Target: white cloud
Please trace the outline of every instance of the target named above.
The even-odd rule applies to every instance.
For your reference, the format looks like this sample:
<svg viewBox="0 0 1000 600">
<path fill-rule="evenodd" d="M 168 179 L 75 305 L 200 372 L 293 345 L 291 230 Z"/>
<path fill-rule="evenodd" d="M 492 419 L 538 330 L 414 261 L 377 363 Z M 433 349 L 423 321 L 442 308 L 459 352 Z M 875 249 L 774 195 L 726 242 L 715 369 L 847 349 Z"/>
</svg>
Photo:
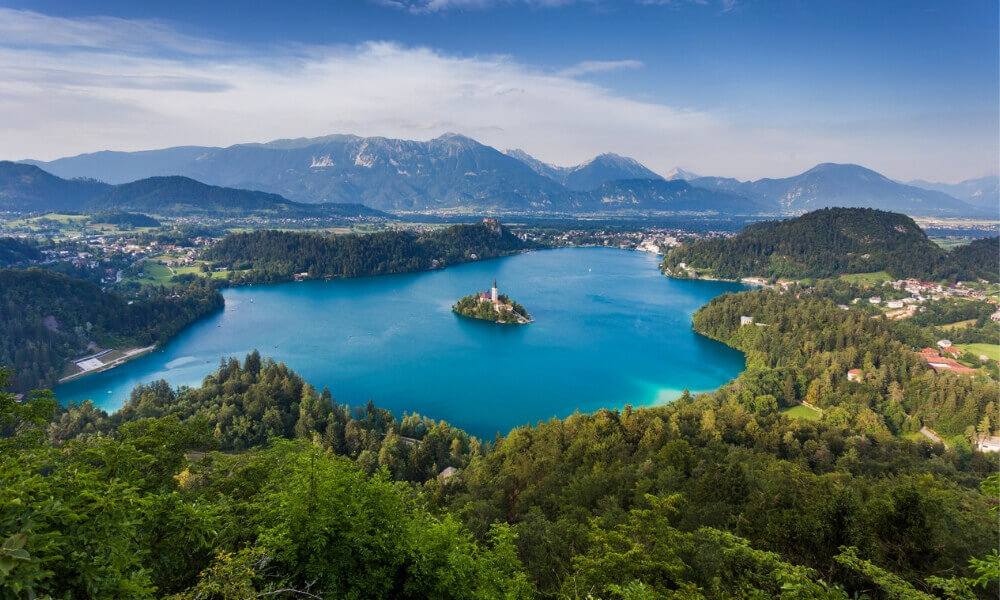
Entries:
<svg viewBox="0 0 1000 600">
<path fill-rule="evenodd" d="M 586 61 L 559 73 L 496 55 L 463 57 L 389 42 L 371 42 L 352 47 L 297 47 L 242 48 L 180 34 L 161 24 L 107 19 L 55 19 L 31 12 L 2 11 L 0 21 L 0 159 L 51 158 L 105 149 L 137 150 L 179 145 L 221 145 L 340 133 L 426 139 L 454 130 L 499 148 L 523 148 L 544 161 L 573 165 L 605 151 L 631 156 L 662 173 L 681 163 L 700 173 L 752 177 L 789 175 L 823 161 L 858 162 L 897 178 L 955 179 L 978 174 L 996 162 L 996 147 L 965 145 L 943 155 L 937 149 L 939 139 L 888 131 L 882 140 L 877 127 L 837 129 L 825 122 L 810 129 L 797 122 L 785 128 L 749 126 L 733 116 L 633 99 L 577 77 L 604 69 L 639 67 L 636 61 Z M 48 31 L 44 45 L 32 41 L 33 32 Z"/>
<path fill-rule="evenodd" d="M 575 77 L 588 74 L 598 73 L 622 69 L 635 69 L 643 67 L 643 62 L 636 60 L 614 60 L 612 61 L 584 61 L 558 72 L 558 75 L 565 77 Z"/>
</svg>

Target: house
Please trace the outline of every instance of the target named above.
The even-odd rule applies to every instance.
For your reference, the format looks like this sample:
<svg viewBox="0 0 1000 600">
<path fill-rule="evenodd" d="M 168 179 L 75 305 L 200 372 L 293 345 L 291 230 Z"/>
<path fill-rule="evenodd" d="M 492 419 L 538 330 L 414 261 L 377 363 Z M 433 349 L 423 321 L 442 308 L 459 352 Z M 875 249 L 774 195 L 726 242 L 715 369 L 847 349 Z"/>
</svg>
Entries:
<svg viewBox="0 0 1000 600">
<path fill-rule="evenodd" d="M 892 309 L 898 309 L 903 307 L 903 302 L 900 300 L 891 300 L 893 301 L 888 301 L 886 304 L 887 308 Z"/>
<path fill-rule="evenodd" d="M 876 305 L 880 304 L 882 300 L 881 297 L 877 296 L 873 296 L 868 299 L 869 303 L 875 305 Z"/>
<path fill-rule="evenodd" d="M 740 325 L 741 327 L 745 325 L 752 324 L 753 324 L 754 320 L 755 319 L 751 316 L 741 316 L 740 319 Z"/>
<path fill-rule="evenodd" d="M 962 354 L 961 350 L 954 346 L 949 346 L 941 349 L 942 355 L 948 357 L 948 356 L 956 358 Z"/>
<path fill-rule="evenodd" d="M 1000 310 L 998 310 L 993 313 L 992 313 L 990 317 L 991 321 L 998 322 L 1000 322 Z"/>
<path fill-rule="evenodd" d="M 860 369 L 851 369 L 847 371 L 847 381 L 861 381 L 861 373 Z"/>
<path fill-rule="evenodd" d="M 976 369 L 967 367 L 950 358 L 927 359 L 928 366 L 937 373 L 948 372 L 965 375 L 969 375 L 977 373 Z"/>
<path fill-rule="evenodd" d="M 952 346 L 952 342 L 951 341 L 946 339 L 942 339 L 937 342 L 937 346 L 940 348 L 947 348 Z"/>
<path fill-rule="evenodd" d="M 979 436 L 976 441 L 976 446 L 979 451 L 984 452 L 1000 452 L 1000 436 Z"/>
</svg>

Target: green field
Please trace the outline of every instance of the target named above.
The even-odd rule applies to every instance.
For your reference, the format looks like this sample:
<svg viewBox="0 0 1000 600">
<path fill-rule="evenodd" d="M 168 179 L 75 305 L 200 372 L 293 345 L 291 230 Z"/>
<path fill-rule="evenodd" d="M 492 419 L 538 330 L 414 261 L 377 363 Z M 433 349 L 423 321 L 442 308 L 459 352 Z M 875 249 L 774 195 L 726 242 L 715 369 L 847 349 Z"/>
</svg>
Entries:
<svg viewBox="0 0 1000 600">
<path fill-rule="evenodd" d="M 143 277 L 126 277 L 126 281 L 142 284 L 171 286 L 177 284 L 171 280 L 175 275 L 194 274 L 203 277 L 210 277 L 214 279 L 226 279 L 229 271 L 203 273 L 200 268 L 204 261 L 197 261 L 191 265 L 176 267 L 168 267 L 159 263 L 160 260 L 169 260 L 176 257 L 166 255 L 148 258 L 143 261 Z"/>
<path fill-rule="evenodd" d="M 967 237 L 932 237 L 929 239 L 946 250 L 951 250 L 958 246 L 970 244 L 975 238 L 971 236 Z"/>
<path fill-rule="evenodd" d="M 61 235 L 76 234 L 114 234 L 143 232 L 156 230 L 156 227 L 126 227 L 105 223 L 92 223 L 90 215 L 80 215 L 57 213 L 49 213 L 44 215 L 28 218 L 12 220 L 6 223 L 2 229 L 13 231 L 48 232 L 57 231 Z"/>
<path fill-rule="evenodd" d="M 959 328 L 974 324 L 976 321 L 976 319 L 969 319 L 945 325 L 940 326 L 941 329 L 946 330 L 950 330 Z"/>
<path fill-rule="evenodd" d="M 973 343 L 975 344 L 956 344 L 956 347 L 965 352 L 970 352 L 976 356 L 985 355 L 994 360 L 1000 360 L 1000 344 Z"/>
<path fill-rule="evenodd" d="M 807 420 L 816 421 L 820 420 L 821 414 L 814 410 L 803 405 L 797 405 L 793 407 L 780 410 L 788 417 Z"/>
<path fill-rule="evenodd" d="M 848 274 L 841 275 L 840 279 L 856 285 L 879 285 L 887 281 L 891 281 L 894 279 L 885 271 L 877 271 L 879 272 Z"/>
<path fill-rule="evenodd" d="M 142 280 L 147 283 L 158 285 L 170 285 L 170 280 L 174 273 L 168 267 L 146 259 L 143 264 L 143 276 Z"/>
</svg>

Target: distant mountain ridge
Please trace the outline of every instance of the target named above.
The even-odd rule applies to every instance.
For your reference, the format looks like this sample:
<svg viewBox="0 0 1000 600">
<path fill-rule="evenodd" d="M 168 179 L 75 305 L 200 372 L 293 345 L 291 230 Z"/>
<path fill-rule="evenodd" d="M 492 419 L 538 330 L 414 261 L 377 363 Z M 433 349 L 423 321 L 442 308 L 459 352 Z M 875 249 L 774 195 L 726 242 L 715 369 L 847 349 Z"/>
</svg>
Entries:
<svg viewBox="0 0 1000 600">
<path fill-rule="evenodd" d="M 128 210 L 172 216 L 204 215 L 235 216 L 254 214 L 267 214 L 293 217 L 314 216 L 344 217 L 365 216 L 390 216 L 385 213 L 357 204 L 308 204 L 292 202 L 280 196 L 263 192 L 211 186 L 182 176 L 158 176 L 118 185 L 111 185 L 91 180 L 68 180 L 60 178 L 32 165 L 0 161 L 0 210 L 27 212 L 62 211 L 87 212 Z"/>
<path fill-rule="evenodd" d="M 36 164 L 65 177 L 82 170 L 114 183 L 157 175 L 183 175 L 209 184 L 268 192 L 299 202 L 353 202 L 380 209 L 410 211 L 433 210 L 458 206 L 491 207 L 513 210 L 548 208 L 563 190 L 559 184 L 538 174 L 521 161 L 458 134 L 448 134 L 426 142 L 338 135 L 310 139 L 278 140 L 264 144 L 245 144 L 222 148 L 177 148 L 141 153 L 120 153 L 89 155 Z"/>
<path fill-rule="evenodd" d="M 689 181 L 695 186 L 744 195 L 781 214 L 799 214 L 817 209 L 830 207 L 869 208 L 920 215 L 949 216 L 968 216 L 982 213 L 981 209 L 943 193 L 898 183 L 872 170 L 853 164 L 824 163 L 794 177 L 741 182 L 734 179 L 711 177 L 703 177 Z"/>
<path fill-rule="evenodd" d="M 574 212 L 587 212 L 604 213 L 608 212 L 633 213 L 667 212 L 676 213 L 704 213 L 709 206 L 712 212 L 746 215 L 761 212 L 761 206 L 756 202 L 740 195 L 695 187 L 682 180 L 669 181 L 660 179 L 635 179 L 610 181 L 589 192 L 578 192 L 570 196 L 569 209 Z"/>
<path fill-rule="evenodd" d="M 679 167 L 675 167 L 665 175 L 665 179 L 673 181 L 674 180 L 683 180 L 688 181 L 699 178 L 701 176 Z"/>
<path fill-rule="evenodd" d="M 916 180 L 906 183 L 912 186 L 944 193 L 977 207 L 991 211 L 995 214 L 1000 212 L 1000 176 L 994 175 L 965 180 L 954 184 L 928 182 L 923 180 Z"/>
<path fill-rule="evenodd" d="M 525 163 L 537 173 L 555 181 L 572 191 L 589 191 L 609 182 L 621 180 L 635 180 L 640 179 L 655 180 L 663 178 L 634 159 L 611 153 L 602 154 L 576 166 L 570 167 L 561 167 L 542 162 L 520 149 L 506 150 L 506 154 Z"/>
<path fill-rule="evenodd" d="M 339 134 L 315 138 L 286 139 L 221 148 L 187 146 L 139 152 L 100 152 L 46 162 L 26 161 L 64 177 L 88 176 L 116 184 L 156 176 L 183 176 L 211 185 L 271 193 L 299 203 L 338 202 L 357 203 L 388 212 L 489 212 L 513 214 L 666 211 L 716 213 L 734 210 L 753 210 L 743 214 L 792 215 L 832 206 L 877 208 L 921 216 L 987 216 L 996 214 L 988 201 L 959 200 L 942 191 L 902 184 L 859 165 L 824 163 L 793 177 L 751 181 L 701 176 L 676 168 L 664 178 L 633 159 L 606 153 L 575 167 L 559 167 L 539 160 L 519 149 L 502 152 L 459 134 L 446 134 L 426 142 Z M 625 183 L 639 181 L 683 181 L 706 192 L 686 192 L 660 185 Z"/>
</svg>

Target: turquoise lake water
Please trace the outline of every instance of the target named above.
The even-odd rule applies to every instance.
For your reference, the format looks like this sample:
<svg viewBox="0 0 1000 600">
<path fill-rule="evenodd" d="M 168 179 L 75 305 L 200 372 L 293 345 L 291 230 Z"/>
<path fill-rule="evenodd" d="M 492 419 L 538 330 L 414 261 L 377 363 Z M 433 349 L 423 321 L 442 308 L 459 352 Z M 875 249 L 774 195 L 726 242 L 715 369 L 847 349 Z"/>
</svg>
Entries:
<svg viewBox="0 0 1000 600">
<path fill-rule="evenodd" d="M 658 257 L 646 253 L 600 248 L 574 248 L 533 252 L 425 273 L 342 280 L 260 285 L 224 290 L 226 309 L 197 323 L 156 351 L 104 373 L 90 375 L 54 388 L 61 402 L 90 399 L 109 412 L 120 407 L 134 385 L 162 378 L 173 384 L 196 386 L 226 356 L 243 357 L 255 348 L 292 368 L 318 389 L 328 385 L 337 401 L 358 406 L 370 400 L 401 417 L 405 410 L 444 420 L 486 438 L 520 425 L 602 408 L 648 405 L 675 399 L 685 387 L 693 392 L 713 390 L 733 378 L 744 368 L 743 354 L 692 332 L 691 317 L 696 309 L 721 293 L 745 289 L 736 283 L 672 280 L 658 273 Z M 501 291 L 526 307 L 536 322 L 523 326 L 505 326 L 457 317 L 449 308 L 460 297 L 490 287 L 495 276 Z"/>
</svg>

